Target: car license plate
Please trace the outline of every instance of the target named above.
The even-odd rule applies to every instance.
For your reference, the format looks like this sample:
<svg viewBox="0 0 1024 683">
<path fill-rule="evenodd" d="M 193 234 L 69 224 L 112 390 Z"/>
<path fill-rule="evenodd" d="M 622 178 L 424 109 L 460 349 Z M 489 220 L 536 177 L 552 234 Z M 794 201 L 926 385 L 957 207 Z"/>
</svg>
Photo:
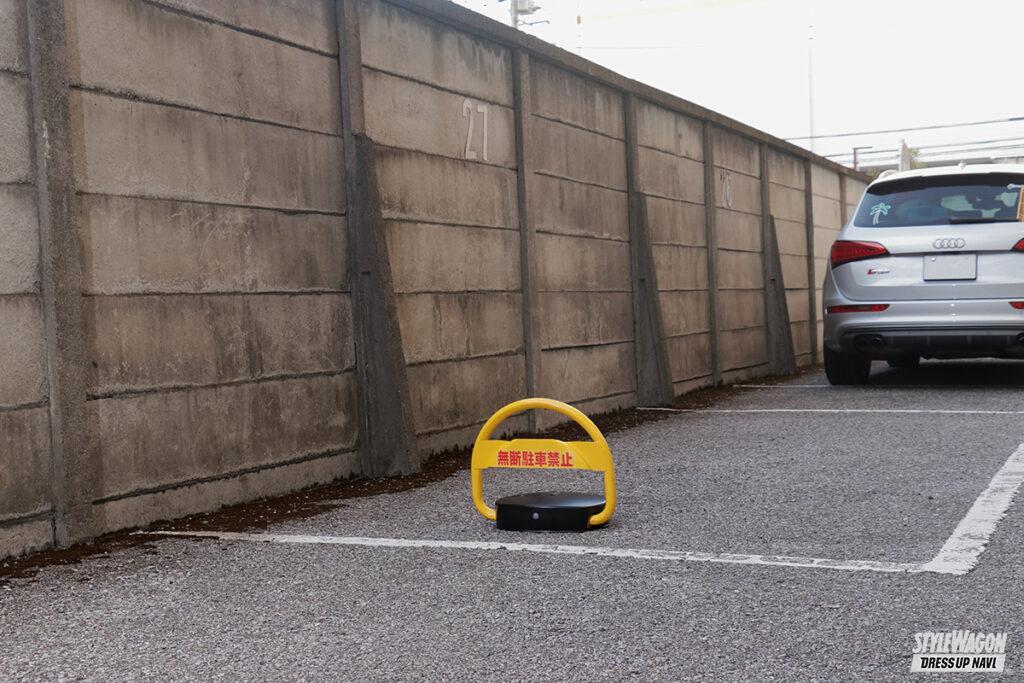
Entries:
<svg viewBox="0 0 1024 683">
<path fill-rule="evenodd" d="M 975 280 L 977 276 L 977 254 L 952 254 L 928 255 L 924 257 L 923 276 L 924 281 L 935 280 Z"/>
</svg>

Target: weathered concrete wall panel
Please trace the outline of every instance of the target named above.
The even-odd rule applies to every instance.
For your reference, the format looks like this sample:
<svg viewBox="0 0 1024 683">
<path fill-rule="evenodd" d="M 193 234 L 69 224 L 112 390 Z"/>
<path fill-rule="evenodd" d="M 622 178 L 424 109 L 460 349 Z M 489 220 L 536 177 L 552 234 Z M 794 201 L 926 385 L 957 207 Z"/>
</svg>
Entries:
<svg viewBox="0 0 1024 683">
<path fill-rule="evenodd" d="M 716 230 L 719 248 L 724 250 L 758 252 L 762 250 L 761 216 L 722 208 L 718 208 L 716 212 Z"/>
<path fill-rule="evenodd" d="M 763 292 L 759 290 L 727 290 L 720 293 L 720 299 L 723 304 L 720 308 L 719 319 L 721 328 L 727 330 L 737 330 L 755 327 L 762 327 L 765 323 L 765 312 L 763 302 Z"/>
<path fill-rule="evenodd" d="M 398 222 L 390 222 L 386 224 L 388 246 L 391 262 L 397 266 L 392 272 L 395 292 L 476 291 L 482 290 L 501 291 L 514 291 L 520 288 L 520 274 L 518 233 L 510 230 L 492 229 L 479 229 L 461 226 Z"/>
<path fill-rule="evenodd" d="M 89 336 L 95 336 L 93 394 L 104 395 L 133 390 L 234 382 L 286 375 L 337 372 L 352 367 L 351 311 L 347 294 L 237 296 L 239 295 L 90 297 L 86 305 L 86 323 Z"/>
<path fill-rule="evenodd" d="M 32 292 L 37 291 L 39 283 L 39 238 L 35 192 L 31 186 L 15 185 L 0 185 L 0 295 Z"/>
<path fill-rule="evenodd" d="M 100 428 L 101 448 L 105 465 L 103 488 L 104 496 L 124 496 L 150 488 L 190 484 L 193 480 L 352 450 L 356 436 L 353 374 L 346 374 L 245 384 L 188 391 L 176 391 L 94 401 L 90 404 Z"/>
<path fill-rule="evenodd" d="M 515 201 L 515 175 L 511 171 L 482 164 L 475 164 L 397 149 L 381 149 L 378 154 L 382 207 L 385 218 L 489 227 L 515 227 L 518 213 Z"/>
<path fill-rule="evenodd" d="M 687 246 L 706 246 L 705 210 L 702 202 L 698 204 L 681 202 L 654 197 L 645 197 L 650 238 L 653 244 L 675 244 Z"/>
<path fill-rule="evenodd" d="M 759 289 L 763 286 L 762 258 L 761 254 L 732 251 L 722 251 L 719 255 L 718 284 L 721 289 Z"/>
<path fill-rule="evenodd" d="M 562 178 L 567 178 L 590 183 L 603 187 L 626 190 L 625 163 L 625 145 L 620 141 L 558 122 L 535 118 L 534 124 L 537 137 L 535 142 L 536 170 Z"/>
<path fill-rule="evenodd" d="M 714 142 L 714 158 L 716 166 L 741 174 L 755 177 L 759 176 L 760 160 L 758 144 L 750 140 L 720 129 L 713 138 Z"/>
<path fill-rule="evenodd" d="M 579 77 L 541 61 L 536 61 L 531 65 L 533 114 L 563 122 L 621 140 L 624 136 L 624 120 L 621 95 L 610 89 Z"/>
<path fill-rule="evenodd" d="M 702 124 L 698 121 L 689 117 L 680 115 L 657 106 L 641 101 L 637 108 L 637 136 L 639 145 L 659 150 L 697 161 L 702 161 L 704 157 L 703 153 Z"/>
<path fill-rule="evenodd" d="M 44 339 L 41 307 L 36 297 L 29 296 L 7 297 L 0 296 L 0 407 L 35 403 L 44 399 L 46 394 L 43 352 Z"/>
<path fill-rule="evenodd" d="M 537 274 L 538 287 L 543 291 L 629 291 L 629 244 L 607 240 L 586 239 L 539 233 L 536 240 L 538 253 Z"/>
<path fill-rule="evenodd" d="M 842 180 L 845 184 L 845 198 L 846 202 L 844 214 L 844 224 L 852 219 L 857 207 L 867 188 L 867 183 L 853 178 L 846 177 Z"/>
<path fill-rule="evenodd" d="M 26 78 L 10 73 L 0 72 L 0 183 L 17 183 L 30 181 L 33 170 L 30 115 L 30 85 Z"/>
<path fill-rule="evenodd" d="M 24 0 L 0 0 L 0 70 L 24 73 L 28 71 L 27 37 L 26 37 L 27 23 Z"/>
<path fill-rule="evenodd" d="M 767 360 L 765 331 L 763 327 L 735 330 L 723 330 L 720 334 L 721 345 L 720 354 L 723 369 L 732 370 L 751 368 L 765 364 Z"/>
<path fill-rule="evenodd" d="M 799 222 L 776 218 L 775 223 L 777 239 L 779 245 L 780 253 L 802 256 L 807 256 L 807 236 L 806 223 L 803 219 Z"/>
<path fill-rule="evenodd" d="M 761 208 L 761 191 L 760 182 L 758 178 L 727 170 L 720 172 L 721 181 L 715 184 L 716 192 L 716 207 L 760 216 Z"/>
<path fill-rule="evenodd" d="M 488 42 L 482 41 L 383 2 L 362 0 L 359 7 L 363 64 L 379 70 L 402 75 L 488 101 L 510 106 L 512 101 L 511 61 L 508 51 Z"/>
<path fill-rule="evenodd" d="M 542 370 L 542 395 L 569 402 L 575 402 L 635 392 L 635 374 L 631 371 L 634 364 L 634 351 L 632 342 L 608 345 L 545 351 L 541 358 Z M 630 368 L 629 372 L 620 372 L 621 368 Z M 605 372 L 605 368 L 617 370 Z"/>
<path fill-rule="evenodd" d="M 702 204 L 704 200 L 704 180 L 702 163 L 660 151 L 642 147 L 639 151 L 639 190 L 645 194 Z"/>
<path fill-rule="evenodd" d="M 633 314 L 631 298 L 629 292 L 551 292 L 545 295 L 545 304 L 540 313 L 540 342 L 543 349 L 559 348 L 630 341 L 633 336 Z"/>
<path fill-rule="evenodd" d="M 687 335 L 699 332 L 707 332 L 709 328 L 709 304 L 706 292 L 704 288 L 691 291 L 661 291 L 659 297 L 665 334 L 667 338 Z"/>
<path fill-rule="evenodd" d="M 652 249 L 656 274 L 660 291 L 693 290 L 701 290 L 707 288 L 707 262 L 705 249 L 671 245 L 654 245 Z"/>
<path fill-rule="evenodd" d="M 468 152 L 474 160 L 511 168 L 515 166 L 514 120 L 512 108 L 477 102 L 461 95 L 366 68 L 363 73 L 367 124 L 367 133 L 380 144 L 456 158 L 466 158 Z M 469 131 L 470 118 L 474 129 Z"/>
<path fill-rule="evenodd" d="M 46 406 L 10 411 L 0 411 L 0 472 L 4 472 L 0 479 L 0 523 L 12 518 L 20 518 L 50 509 L 50 489 L 51 475 L 49 445 L 49 415 Z M 8 548 L 0 536 L 0 556 Z"/>
<path fill-rule="evenodd" d="M 456 293 L 422 293 L 401 295 L 398 300 L 398 310 L 405 348 L 406 362 L 417 363 L 519 352 L 523 346 L 522 316 L 520 294 L 512 292 L 460 292 Z"/>
<path fill-rule="evenodd" d="M 679 383 L 710 376 L 710 334 L 691 334 L 685 336 L 666 339 L 666 344 L 672 372 L 672 379 L 674 383 Z"/>
<path fill-rule="evenodd" d="M 279 123 L 322 132 L 339 133 L 340 123 L 337 59 L 242 32 L 136 0 L 70 0 L 66 3 L 69 32 L 76 38 L 70 49 L 69 76 L 73 84 L 197 108 L 207 111 Z"/>
<path fill-rule="evenodd" d="M 517 354 L 445 362 L 429 363 L 411 366 L 409 370 L 416 429 L 419 434 L 428 434 L 481 423 L 500 407 L 524 396 L 525 389 L 522 358 Z"/>
<path fill-rule="evenodd" d="M 241 2 L 234 0 L 149 0 L 157 3 L 291 43 L 329 54 L 337 53 L 337 38 L 335 28 L 332 0 L 248 0 Z"/>
<path fill-rule="evenodd" d="M 531 220 L 538 231 L 580 235 L 623 240 L 628 240 L 627 198 L 625 192 L 580 183 L 550 176 L 535 175 L 532 180 L 532 191 L 528 197 Z"/>
<path fill-rule="evenodd" d="M 151 292 L 229 292 L 339 290 L 346 286 L 346 235 L 344 218 L 320 214 L 303 214 L 187 202 L 86 195 L 79 198 L 80 222 L 85 246 L 83 284 L 86 292 L 109 294 Z"/>
<path fill-rule="evenodd" d="M 85 192 L 188 200 L 297 210 L 344 211 L 344 197 L 338 188 L 343 178 L 339 138 L 142 102 L 126 100 L 88 92 L 73 92 L 71 99 L 72 118 L 79 126 L 74 160 L 78 187 Z"/>
</svg>

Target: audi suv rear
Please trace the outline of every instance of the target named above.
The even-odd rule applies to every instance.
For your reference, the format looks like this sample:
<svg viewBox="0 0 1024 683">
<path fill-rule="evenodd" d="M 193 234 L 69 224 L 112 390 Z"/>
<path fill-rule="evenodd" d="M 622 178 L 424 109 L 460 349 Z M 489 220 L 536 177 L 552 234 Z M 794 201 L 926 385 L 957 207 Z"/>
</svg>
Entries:
<svg viewBox="0 0 1024 683">
<path fill-rule="evenodd" d="M 831 384 L 859 384 L 867 381 L 873 360 L 884 360 L 894 367 L 914 367 L 922 358 L 1024 357 L 1024 165 L 975 165 L 901 172 L 878 179 L 869 186 L 854 215 L 832 246 L 823 294 L 825 371 Z"/>
</svg>

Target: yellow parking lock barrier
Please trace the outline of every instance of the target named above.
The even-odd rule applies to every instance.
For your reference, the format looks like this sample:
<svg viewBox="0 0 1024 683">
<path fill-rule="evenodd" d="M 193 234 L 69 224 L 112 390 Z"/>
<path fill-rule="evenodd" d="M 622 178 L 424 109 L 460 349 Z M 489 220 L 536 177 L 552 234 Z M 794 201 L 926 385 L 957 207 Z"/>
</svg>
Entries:
<svg viewBox="0 0 1024 683">
<path fill-rule="evenodd" d="M 603 434 L 589 418 L 573 406 L 556 400 L 543 398 L 528 398 L 506 405 L 491 416 L 481 429 L 474 444 L 471 466 L 471 491 L 475 507 L 486 519 L 496 521 L 499 529 L 550 531 L 582 530 L 602 526 L 608 522 L 616 508 L 616 488 L 612 455 Z M 603 473 L 604 497 L 573 493 L 539 493 L 505 497 L 496 501 L 496 508 L 488 507 L 483 496 L 483 471 L 492 468 L 562 470 L 589 470 Z M 510 441 L 489 439 L 497 427 L 511 416 L 532 409 L 549 410 L 571 418 L 587 433 L 592 441 L 566 442 L 555 439 L 519 438 Z"/>
</svg>

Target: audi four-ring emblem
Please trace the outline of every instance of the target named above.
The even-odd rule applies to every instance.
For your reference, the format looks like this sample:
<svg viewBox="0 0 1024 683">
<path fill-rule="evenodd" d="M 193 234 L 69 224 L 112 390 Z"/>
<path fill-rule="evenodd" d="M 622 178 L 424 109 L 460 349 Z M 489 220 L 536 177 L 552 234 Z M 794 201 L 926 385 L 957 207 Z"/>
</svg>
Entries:
<svg viewBox="0 0 1024 683">
<path fill-rule="evenodd" d="M 965 238 L 941 238 L 935 240 L 933 243 L 934 248 L 939 249 L 960 249 L 966 246 Z"/>
</svg>

